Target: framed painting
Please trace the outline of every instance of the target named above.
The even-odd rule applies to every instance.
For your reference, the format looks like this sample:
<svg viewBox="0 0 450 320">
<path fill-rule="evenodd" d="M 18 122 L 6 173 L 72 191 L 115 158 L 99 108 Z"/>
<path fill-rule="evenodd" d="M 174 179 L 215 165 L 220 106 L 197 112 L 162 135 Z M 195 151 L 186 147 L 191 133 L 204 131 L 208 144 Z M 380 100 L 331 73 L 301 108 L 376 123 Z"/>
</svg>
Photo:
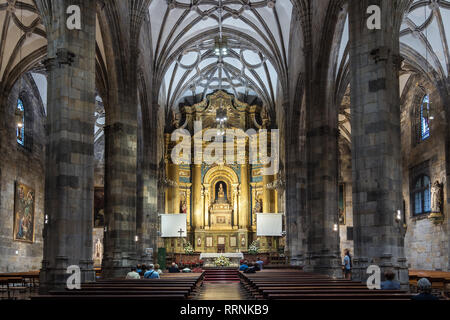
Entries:
<svg viewBox="0 0 450 320">
<path fill-rule="evenodd" d="M 212 247 L 213 245 L 213 238 L 211 237 L 206 237 L 206 247 Z"/>
<path fill-rule="evenodd" d="M 231 236 L 230 239 L 230 247 L 237 247 L 237 237 L 235 236 Z"/>
<path fill-rule="evenodd" d="M 33 243 L 34 241 L 34 235 L 35 213 L 35 191 L 30 187 L 15 181 L 14 211 L 14 231 L 13 240 L 18 241 Z"/>
</svg>

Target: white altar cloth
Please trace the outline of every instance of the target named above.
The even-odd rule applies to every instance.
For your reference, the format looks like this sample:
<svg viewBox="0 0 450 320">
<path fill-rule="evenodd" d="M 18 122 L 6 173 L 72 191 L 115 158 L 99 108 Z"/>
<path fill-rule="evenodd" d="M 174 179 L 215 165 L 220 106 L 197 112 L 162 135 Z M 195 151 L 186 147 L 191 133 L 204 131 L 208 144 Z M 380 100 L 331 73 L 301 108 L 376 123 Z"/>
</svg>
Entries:
<svg viewBox="0 0 450 320">
<path fill-rule="evenodd" d="M 200 260 L 213 258 L 217 258 L 222 256 L 228 258 L 243 259 L 244 257 L 243 253 L 201 253 L 200 258 Z"/>
<path fill-rule="evenodd" d="M 244 257 L 245 256 L 241 253 L 201 253 L 200 257 L 201 258 L 199 259 L 204 261 L 203 267 L 215 267 L 214 260 L 219 257 L 225 257 L 230 259 L 230 267 L 239 267 L 240 263 L 240 262 Z"/>
</svg>

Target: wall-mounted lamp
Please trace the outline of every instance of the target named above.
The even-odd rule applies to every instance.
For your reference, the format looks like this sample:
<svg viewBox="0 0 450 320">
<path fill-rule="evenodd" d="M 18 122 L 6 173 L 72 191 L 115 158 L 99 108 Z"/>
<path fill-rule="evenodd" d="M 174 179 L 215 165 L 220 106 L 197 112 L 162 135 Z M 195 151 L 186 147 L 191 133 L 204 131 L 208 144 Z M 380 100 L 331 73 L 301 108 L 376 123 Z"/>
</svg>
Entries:
<svg viewBox="0 0 450 320">
<path fill-rule="evenodd" d="M 135 238 L 135 242 L 138 242 L 139 240 L 139 238 L 136 234 Z"/>
<path fill-rule="evenodd" d="M 395 218 L 397 223 L 401 221 L 402 219 L 401 210 L 397 210 Z"/>
<path fill-rule="evenodd" d="M 44 217 L 44 224 L 49 224 L 49 216 L 46 214 Z"/>
<path fill-rule="evenodd" d="M 107 226 L 104 227 L 104 232 L 106 233 L 108 230 Z"/>
<path fill-rule="evenodd" d="M 338 230 L 338 224 L 334 224 L 333 229 L 333 231 L 337 232 Z"/>
</svg>

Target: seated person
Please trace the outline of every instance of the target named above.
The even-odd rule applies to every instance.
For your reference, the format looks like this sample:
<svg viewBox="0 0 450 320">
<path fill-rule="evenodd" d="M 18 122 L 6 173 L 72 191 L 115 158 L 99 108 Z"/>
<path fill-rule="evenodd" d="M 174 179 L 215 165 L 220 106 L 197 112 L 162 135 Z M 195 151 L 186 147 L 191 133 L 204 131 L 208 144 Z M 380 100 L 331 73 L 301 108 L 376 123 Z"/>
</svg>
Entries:
<svg viewBox="0 0 450 320">
<path fill-rule="evenodd" d="M 140 274 L 142 273 L 142 268 L 140 264 L 137 264 L 136 268 L 136 272 Z"/>
<path fill-rule="evenodd" d="M 248 269 L 249 268 L 248 263 L 249 262 L 246 261 L 242 262 L 240 267 L 239 270 L 240 271 L 244 271 Z"/>
<path fill-rule="evenodd" d="M 258 266 L 257 267 L 255 263 L 251 263 L 249 267 L 245 270 L 244 269 L 244 273 L 257 273 L 255 272 L 259 271 L 259 267 Z"/>
<path fill-rule="evenodd" d="M 260 271 L 263 270 L 263 266 L 264 262 L 258 257 L 256 263 L 258 266 Z"/>
<path fill-rule="evenodd" d="M 181 271 L 178 268 L 178 267 L 175 262 L 174 262 L 168 270 L 169 270 L 169 273 L 178 273 Z"/>
<path fill-rule="evenodd" d="M 126 279 L 141 279 L 139 273 L 135 272 L 137 271 L 135 267 L 132 267 L 130 272 L 126 275 Z"/>
<path fill-rule="evenodd" d="M 147 270 L 148 272 L 148 269 L 146 265 L 144 263 L 141 268 L 140 276 L 141 274 L 142 278 Z"/>
<path fill-rule="evenodd" d="M 385 277 L 386 281 L 381 282 L 381 289 L 384 290 L 400 290 L 400 284 L 398 281 L 394 281 L 395 277 L 395 275 L 393 271 L 391 270 L 387 270 L 384 275 L 385 275 Z"/>
<path fill-rule="evenodd" d="M 440 299 L 432 294 L 431 295 L 432 289 L 432 287 L 430 281 L 426 278 L 421 278 L 417 283 L 419 294 L 416 295 L 411 297 L 412 300 L 438 300 Z"/>
<path fill-rule="evenodd" d="M 159 274 L 154 269 L 154 265 L 152 264 L 150 265 L 149 266 L 149 270 L 144 274 L 144 278 L 149 279 L 156 279 L 160 278 Z"/>
<path fill-rule="evenodd" d="M 158 272 L 159 275 L 163 274 L 163 272 L 160 268 L 160 265 L 159 264 L 155 264 L 155 271 Z"/>
<path fill-rule="evenodd" d="M 203 271 L 201 267 L 200 268 L 200 264 L 196 264 L 194 269 L 191 271 L 194 273 L 202 273 Z"/>
<path fill-rule="evenodd" d="M 192 271 L 190 268 L 186 267 L 183 269 L 182 268 L 182 272 L 185 273 L 191 273 Z"/>
</svg>

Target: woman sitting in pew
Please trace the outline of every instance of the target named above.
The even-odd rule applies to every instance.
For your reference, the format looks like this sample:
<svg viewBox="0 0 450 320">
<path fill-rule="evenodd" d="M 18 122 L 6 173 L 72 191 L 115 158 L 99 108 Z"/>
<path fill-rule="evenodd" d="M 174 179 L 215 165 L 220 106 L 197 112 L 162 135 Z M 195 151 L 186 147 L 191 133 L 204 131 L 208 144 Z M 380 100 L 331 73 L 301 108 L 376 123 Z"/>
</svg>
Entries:
<svg viewBox="0 0 450 320">
<path fill-rule="evenodd" d="M 421 278 L 417 283 L 419 294 L 412 297 L 411 299 L 414 300 L 439 300 L 439 298 L 435 296 L 431 293 L 432 291 L 432 287 L 430 281 L 426 278 Z"/>
<path fill-rule="evenodd" d="M 155 270 L 159 275 L 163 274 L 163 272 L 160 268 L 160 265 L 159 264 L 155 264 Z"/>
</svg>

